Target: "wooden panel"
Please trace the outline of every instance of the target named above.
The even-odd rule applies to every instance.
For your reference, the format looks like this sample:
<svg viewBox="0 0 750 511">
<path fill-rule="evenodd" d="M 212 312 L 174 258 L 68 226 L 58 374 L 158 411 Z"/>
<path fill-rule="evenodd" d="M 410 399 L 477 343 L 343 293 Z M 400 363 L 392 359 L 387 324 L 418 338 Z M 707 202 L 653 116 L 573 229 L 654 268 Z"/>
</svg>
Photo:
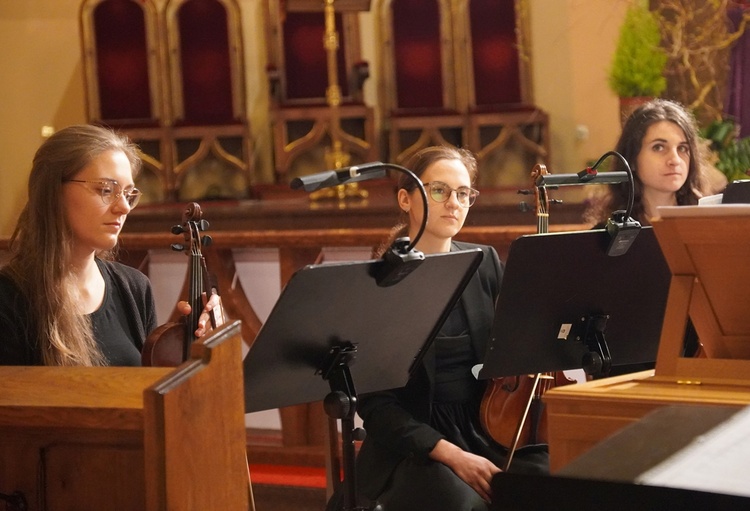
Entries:
<svg viewBox="0 0 750 511">
<path fill-rule="evenodd" d="M 194 359 L 179 368 L 136 368 L 0 367 L 0 481 L 0 493 L 9 495 L 19 491 L 26 497 L 28 511 L 164 510 L 217 509 L 252 509 L 245 452 L 244 409 L 239 323 L 235 322 L 207 337 L 194 350 Z M 144 389 L 150 388 L 152 398 L 144 399 Z M 152 397 L 163 391 L 163 401 Z"/>
<path fill-rule="evenodd" d="M 42 451 L 41 462 L 45 502 L 50 510 L 83 510 L 146 509 L 143 449 L 141 444 L 131 446 L 123 445 L 103 446 L 99 444 L 75 443 L 51 444 Z M 96 487 L 96 491 L 92 491 L 92 482 Z M 91 473 L 97 475 L 92 481 Z"/>
<path fill-rule="evenodd" d="M 711 383 L 680 382 L 652 376 L 652 371 L 637 373 L 556 388 L 545 393 L 544 400 L 547 406 L 549 429 L 550 463 L 552 471 L 556 471 L 623 427 L 638 420 L 652 410 L 671 404 L 716 405 L 740 407 L 750 405 L 750 381 Z"/>
<path fill-rule="evenodd" d="M 235 509 L 247 509 L 249 494 L 248 471 L 245 453 L 244 390 L 239 322 L 223 327 L 213 337 L 193 343 L 190 361 L 144 393 L 144 434 L 146 478 L 154 483 L 147 487 L 150 510 Z"/>
</svg>

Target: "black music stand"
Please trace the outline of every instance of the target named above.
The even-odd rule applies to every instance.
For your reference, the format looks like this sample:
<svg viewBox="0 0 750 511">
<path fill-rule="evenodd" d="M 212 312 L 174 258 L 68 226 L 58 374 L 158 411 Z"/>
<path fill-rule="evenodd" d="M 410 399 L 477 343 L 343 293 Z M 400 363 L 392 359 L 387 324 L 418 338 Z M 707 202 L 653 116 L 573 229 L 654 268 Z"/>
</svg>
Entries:
<svg viewBox="0 0 750 511">
<path fill-rule="evenodd" d="M 436 335 L 482 260 L 481 249 L 429 255 L 401 281 L 394 285 L 380 286 L 376 277 L 387 263 L 383 260 L 307 266 L 294 274 L 287 284 L 251 347 L 244 362 L 245 400 L 246 413 L 323 400 L 326 412 L 330 417 L 341 420 L 344 510 L 358 509 L 354 471 L 355 451 L 353 442 L 358 432 L 354 427 L 357 392 L 371 392 L 401 387 L 407 383 L 410 374 Z"/>
<path fill-rule="evenodd" d="M 640 234 L 626 253 L 613 258 L 606 253 L 611 236 L 604 230 L 595 230 L 522 236 L 511 244 L 496 310 L 492 333 L 479 378 L 483 379 L 532 374 L 539 375 L 543 373 L 582 368 L 590 375 L 607 375 L 612 366 L 655 362 L 658 347 L 671 274 L 651 227 L 643 227 Z M 506 465 L 510 464 L 515 448 L 514 444 L 506 459 Z"/>
</svg>

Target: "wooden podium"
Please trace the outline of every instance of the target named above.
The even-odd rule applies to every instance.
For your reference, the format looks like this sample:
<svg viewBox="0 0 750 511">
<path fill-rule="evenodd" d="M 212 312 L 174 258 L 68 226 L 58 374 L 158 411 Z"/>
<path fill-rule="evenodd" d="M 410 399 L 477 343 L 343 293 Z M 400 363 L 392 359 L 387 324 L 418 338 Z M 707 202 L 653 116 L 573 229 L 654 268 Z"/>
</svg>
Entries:
<svg viewBox="0 0 750 511">
<path fill-rule="evenodd" d="M 655 233 L 672 273 L 672 277 L 656 363 L 655 370 L 625 375 L 552 389 L 543 396 L 547 406 L 551 470 L 555 472 L 602 440 L 657 408 L 673 404 L 740 406 L 750 405 L 750 315 L 747 311 L 750 295 L 750 205 L 660 207 L 661 218 L 653 223 Z M 681 358 L 685 327 L 690 316 L 708 358 Z"/>
<path fill-rule="evenodd" d="M 244 402 L 240 323 L 236 321 L 222 327 L 193 346 L 190 360 L 176 368 L 104 367 L 93 368 L 31 367 L 0 367 L 0 494 L 23 495 L 28 511 L 55 510 L 204 510 L 213 509 L 242 510 L 253 509 L 245 452 Z"/>
</svg>

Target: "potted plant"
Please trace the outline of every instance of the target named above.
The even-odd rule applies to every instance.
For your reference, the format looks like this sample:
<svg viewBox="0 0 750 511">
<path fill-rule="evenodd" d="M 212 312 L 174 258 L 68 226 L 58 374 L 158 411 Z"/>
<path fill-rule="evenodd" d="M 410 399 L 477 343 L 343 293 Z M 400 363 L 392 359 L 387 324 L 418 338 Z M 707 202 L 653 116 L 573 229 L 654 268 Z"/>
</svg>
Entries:
<svg viewBox="0 0 750 511">
<path fill-rule="evenodd" d="M 738 129 L 734 121 L 730 119 L 722 119 L 710 123 L 701 133 L 702 137 L 710 143 L 709 147 L 713 154 L 715 161 L 713 165 L 726 176 L 727 181 L 746 180 L 750 171 L 750 137 L 738 138 Z"/>
<path fill-rule="evenodd" d="M 637 105 L 659 96 L 665 90 L 667 83 L 664 72 L 667 61 L 667 55 L 661 47 L 661 37 L 658 18 L 648 7 L 646 1 L 638 0 L 632 2 L 628 8 L 620 32 L 608 78 L 608 82 L 612 90 L 619 96 L 622 119 L 624 120 Z"/>
</svg>

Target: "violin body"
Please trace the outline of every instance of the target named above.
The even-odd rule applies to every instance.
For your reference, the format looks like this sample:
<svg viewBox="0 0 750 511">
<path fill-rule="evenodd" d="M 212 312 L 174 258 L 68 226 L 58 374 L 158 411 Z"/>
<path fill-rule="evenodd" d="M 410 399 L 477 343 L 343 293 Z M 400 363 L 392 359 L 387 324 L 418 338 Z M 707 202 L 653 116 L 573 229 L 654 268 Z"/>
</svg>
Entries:
<svg viewBox="0 0 750 511">
<path fill-rule="evenodd" d="M 497 378 L 489 380 L 480 407 L 480 421 L 486 433 L 496 442 L 507 449 L 514 445 L 521 446 L 548 443 L 547 417 L 542 400 L 543 393 L 551 387 L 576 383 L 561 372 L 543 373 L 538 384 L 541 388 L 534 389 L 535 374 Z M 519 432 L 519 425 L 528 405 L 528 414 Z"/>
<path fill-rule="evenodd" d="M 179 365 L 183 362 L 183 355 L 186 325 L 181 322 L 168 322 L 156 328 L 149 336 L 144 344 L 142 352 L 142 365 L 153 367 L 175 367 Z"/>
</svg>

